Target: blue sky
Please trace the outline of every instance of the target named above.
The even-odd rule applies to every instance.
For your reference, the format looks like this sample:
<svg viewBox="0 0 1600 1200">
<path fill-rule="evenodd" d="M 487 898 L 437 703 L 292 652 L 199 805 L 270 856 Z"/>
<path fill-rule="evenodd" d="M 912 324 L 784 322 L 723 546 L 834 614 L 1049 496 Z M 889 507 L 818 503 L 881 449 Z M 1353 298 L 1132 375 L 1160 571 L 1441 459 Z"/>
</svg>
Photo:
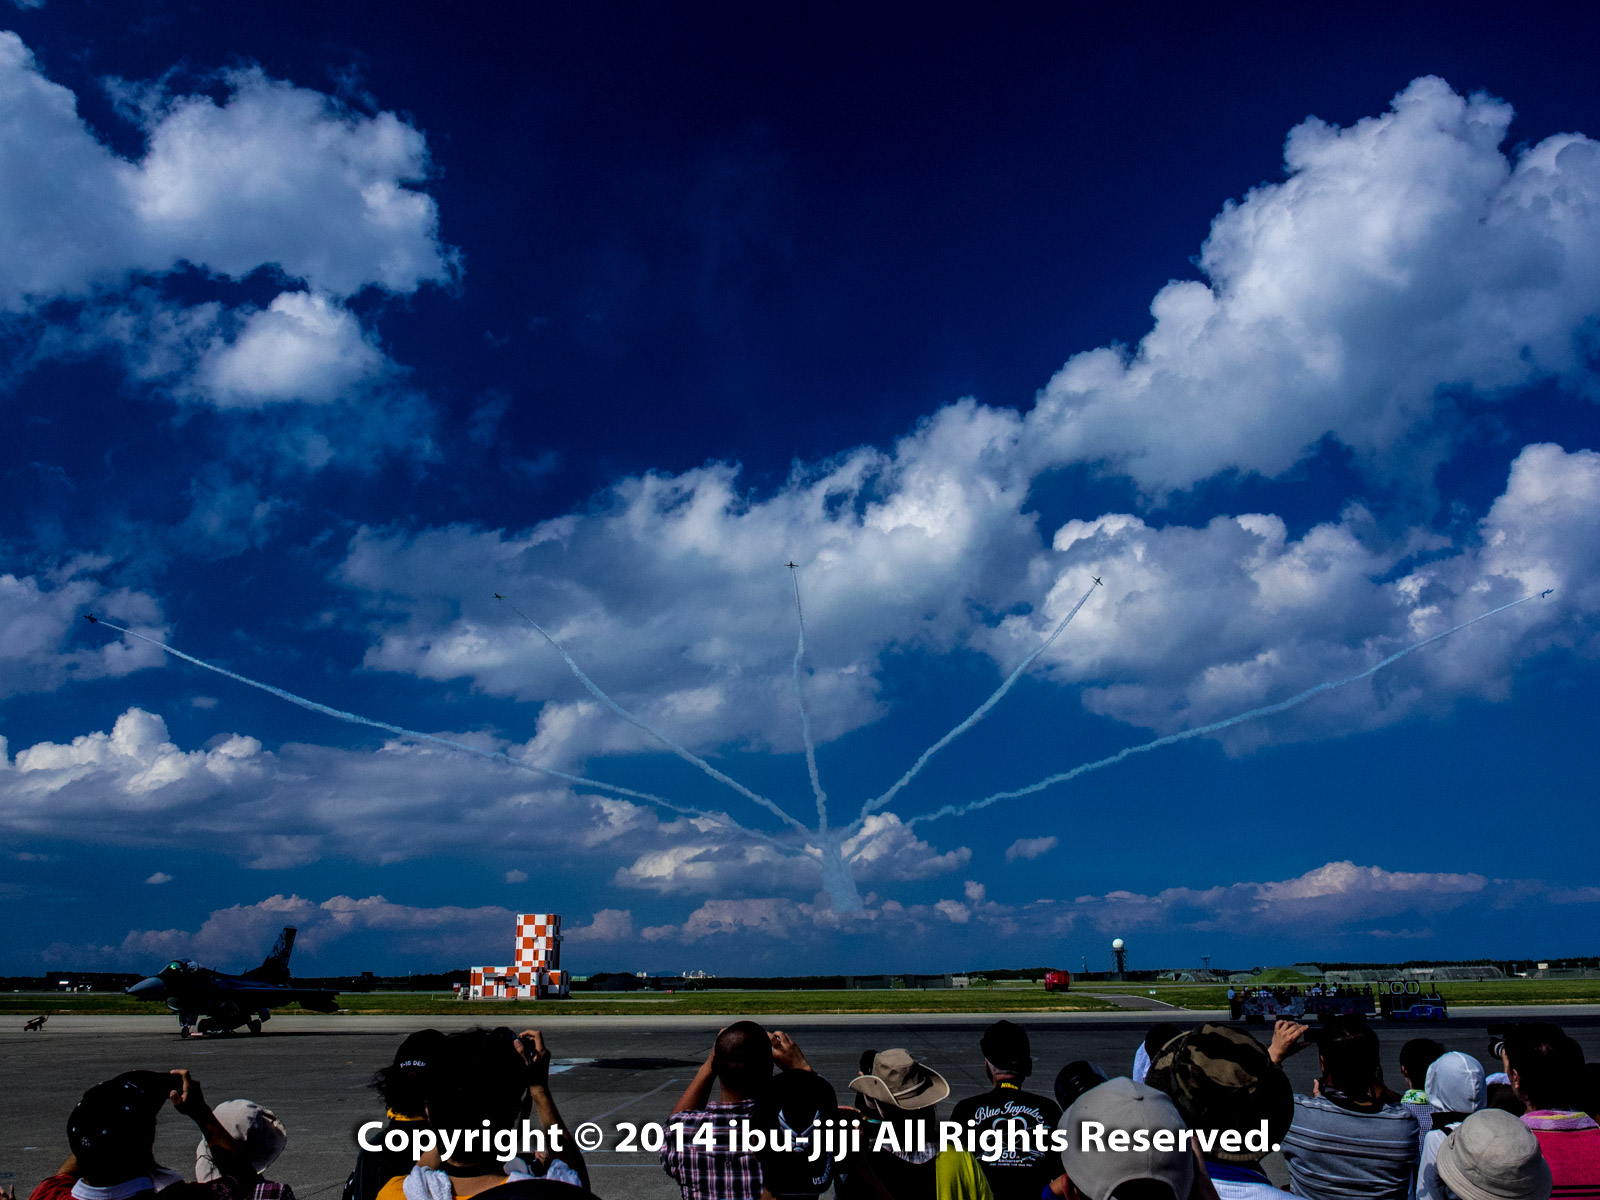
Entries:
<svg viewBox="0 0 1600 1200">
<path fill-rule="evenodd" d="M 1096 13 L 662 4 L 453 13 L 391 5 L 235 7 L 10 1 L 0 45 L 0 386 L 8 417 L 0 464 L 0 888 L 12 917 L 0 969 L 139 969 L 177 953 L 244 966 L 296 922 L 302 971 L 421 970 L 501 960 L 514 911 L 561 911 L 572 970 L 702 968 L 725 974 L 1103 963 L 1120 934 L 1136 965 L 1582 953 L 1594 918 L 1591 732 L 1600 695 L 1600 426 L 1595 407 L 1600 228 L 1600 98 L 1581 86 L 1597 18 L 1540 8 L 1358 6 L 1298 27 L 1268 6 Z M 1407 645 L 1545 587 L 1555 589 L 1307 704 L 960 817 L 916 819 L 1358 673 Z M 532 771 L 326 719 L 84 623 L 88 612 L 316 701 L 545 768 Z M 1099 588 L 999 706 L 878 813 L 857 814 L 1045 640 L 1098 575 Z M 784 809 L 788 825 L 607 711 L 495 592 L 542 624 L 617 703 Z M 829 889 L 790 672 L 797 639 L 789 560 L 806 604 L 805 692 L 829 816 L 851 883 Z"/>
</svg>

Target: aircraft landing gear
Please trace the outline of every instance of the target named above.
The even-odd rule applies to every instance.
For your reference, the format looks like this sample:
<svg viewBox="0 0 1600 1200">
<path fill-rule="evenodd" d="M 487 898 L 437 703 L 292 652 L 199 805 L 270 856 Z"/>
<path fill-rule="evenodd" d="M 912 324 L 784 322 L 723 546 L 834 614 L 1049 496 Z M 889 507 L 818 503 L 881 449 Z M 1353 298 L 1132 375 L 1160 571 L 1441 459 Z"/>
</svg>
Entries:
<svg viewBox="0 0 1600 1200">
<path fill-rule="evenodd" d="M 248 1020 L 248 1027 L 251 1034 L 260 1034 L 262 1027 L 262 1023 L 259 1018 L 253 1017 Z"/>
<path fill-rule="evenodd" d="M 192 1030 L 192 1026 L 187 1023 L 180 1024 L 180 1038 L 186 1039 L 191 1036 Z"/>
</svg>

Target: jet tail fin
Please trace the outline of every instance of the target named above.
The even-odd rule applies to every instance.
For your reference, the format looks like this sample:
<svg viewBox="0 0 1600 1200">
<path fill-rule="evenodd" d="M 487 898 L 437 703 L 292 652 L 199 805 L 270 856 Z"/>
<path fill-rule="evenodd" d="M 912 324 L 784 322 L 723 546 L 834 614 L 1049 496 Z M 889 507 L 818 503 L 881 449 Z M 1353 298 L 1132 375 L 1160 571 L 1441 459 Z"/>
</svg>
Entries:
<svg viewBox="0 0 1600 1200">
<path fill-rule="evenodd" d="M 289 960 L 297 931 L 295 927 L 284 927 L 281 932 L 271 952 L 261 966 L 246 973 L 244 977 L 264 982 L 284 984 L 290 981 Z"/>
</svg>

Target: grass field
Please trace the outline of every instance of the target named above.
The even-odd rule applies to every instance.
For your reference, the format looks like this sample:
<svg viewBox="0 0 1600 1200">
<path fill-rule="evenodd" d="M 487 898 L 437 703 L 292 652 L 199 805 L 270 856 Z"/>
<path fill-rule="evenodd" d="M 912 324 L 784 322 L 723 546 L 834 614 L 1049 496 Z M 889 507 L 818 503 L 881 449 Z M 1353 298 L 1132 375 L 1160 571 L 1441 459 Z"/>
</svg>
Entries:
<svg viewBox="0 0 1600 1200">
<path fill-rule="evenodd" d="M 874 1013 L 949 1014 L 996 1011 L 1037 1012 L 1103 1011 L 1114 1006 L 1084 992 L 1149 996 L 1184 1009 L 1221 1009 L 1227 1006 L 1225 985 L 1085 983 L 1069 994 L 1045 993 L 1040 985 L 1008 982 L 997 986 L 949 990 L 807 991 L 720 991 L 628 994 L 578 993 L 565 1001 L 490 1001 L 497 1012 L 558 1012 L 569 1015 L 728 1015 Z M 1453 1005 L 1503 1005 L 1600 1003 L 1600 979 L 1592 980 L 1516 980 L 1440 984 L 1440 992 Z M 163 1007 L 116 994 L 0 993 L 0 1014 L 66 1014 L 164 1013 Z M 437 1014 L 466 1012 L 468 1007 L 446 993 L 341 993 L 344 1010 L 355 1013 Z M 274 1012 L 290 1016 L 301 1010 L 292 1005 Z"/>
<path fill-rule="evenodd" d="M 561 1001 L 484 1001 L 496 1012 L 556 1012 L 567 1015 L 729 1015 L 875 1013 L 952 1014 L 995 1011 L 1050 1012 L 1099 1011 L 1114 1007 L 1107 1002 L 1089 997 L 1046 993 L 1039 987 L 1032 989 L 833 991 L 768 991 L 682 992 L 671 995 L 631 994 L 627 999 L 580 993 Z M 35 1015 L 73 1013 L 95 1014 L 130 1013 L 162 1014 L 162 1006 L 112 994 L 0 993 L 0 1013 Z M 446 993 L 341 993 L 340 1000 L 346 1012 L 433 1015 L 478 1011 Z M 292 1005 L 273 1012 L 289 1016 L 302 1010 Z"/>
<path fill-rule="evenodd" d="M 1518 1005 L 1600 1003 L 1600 979 L 1576 980 L 1510 980 L 1448 983 L 1439 984 L 1439 992 L 1451 1005 Z M 1160 984 L 1088 984 L 1079 985 L 1087 990 L 1109 994 L 1148 995 L 1179 1007 L 1205 1009 L 1227 1007 L 1226 985 Z"/>
</svg>

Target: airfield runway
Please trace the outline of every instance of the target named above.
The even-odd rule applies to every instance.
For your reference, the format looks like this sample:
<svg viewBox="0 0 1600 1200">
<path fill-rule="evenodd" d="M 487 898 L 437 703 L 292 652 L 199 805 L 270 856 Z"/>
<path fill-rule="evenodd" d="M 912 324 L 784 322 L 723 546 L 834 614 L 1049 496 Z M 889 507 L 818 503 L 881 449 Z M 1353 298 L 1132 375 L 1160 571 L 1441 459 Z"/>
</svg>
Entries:
<svg viewBox="0 0 1600 1200">
<path fill-rule="evenodd" d="M 389 1062 L 406 1032 L 429 1025 L 449 1029 L 502 1021 L 488 1004 L 463 1016 L 279 1016 L 260 1034 L 179 1042 L 170 1016 L 58 1016 L 40 1033 L 22 1033 L 20 1017 L 0 1028 L 0 1059 L 7 1067 L 0 1095 L 0 1185 L 13 1184 L 22 1198 L 64 1159 L 66 1117 L 84 1089 L 125 1069 L 187 1067 L 201 1080 L 210 1103 L 246 1097 L 274 1110 L 289 1128 L 289 1146 L 270 1175 L 292 1185 L 300 1200 L 336 1199 L 355 1157 L 354 1128 L 384 1114 L 368 1084 L 373 1070 Z M 545 1031 L 557 1064 L 552 1090 L 569 1127 L 592 1120 L 609 1129 L 618 1121 L 661 1121 L 701 1061 L 724 1017 L 565 1017 L 553 1014 L 532 1022 Z M 814 1067 L 846 1097 L 861 1050 L 901 1046 L 946 1076 L 956 1098 L 986 1089 L 976 1039 L 993 1016 L 873 1015 L 762 1018 L 768 1029 L 786 1029 L 796 1038 Z M 1193 1025 L 1222 1015 L 1168 1009 L 1158 1013 L 1006 1014 L 1029 1029 L 1036 1062 L 1035 1086 L 1048 1095 L 1055 1072 L 1067 1061 L 1087 1057 L 1114 1073 L 1126 1073 L 1147 1028 L 1158 1019 Z M 1387 1079 L 1396 1082 L 1399 1045 L 1423 1034 L 1485 1059 L 1487 1024 L 1518 1019 L 1553 1019 L 1578 1039 L 1590 1061 L 1600 1060 L 1600 1006 L 1463 1009 L 1442 1027 L 1377 1023 Z M 606 1150 L 587 1155 L 599 1196 L 671 1200 L 679 1194 L 651 1154 Z M 193 1125 L 167 1109 L 160 1120 L 158 1160 L 189 1175 L 198 1137 Z M 1295 1088 L 1308 1091 L 1316 1059 L 1309 1050 L 1288 1061 Z"/>
</svg>

